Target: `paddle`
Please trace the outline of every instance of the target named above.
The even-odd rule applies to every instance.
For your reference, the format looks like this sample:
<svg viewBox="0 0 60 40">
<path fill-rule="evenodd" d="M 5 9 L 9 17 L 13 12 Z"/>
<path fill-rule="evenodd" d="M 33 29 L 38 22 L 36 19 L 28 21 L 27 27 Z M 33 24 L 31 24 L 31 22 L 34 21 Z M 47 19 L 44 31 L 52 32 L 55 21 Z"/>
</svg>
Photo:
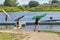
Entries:
<svg viewBox="0 0 60 40">
<path fill-rule="evenodd" d="M 10 18 L 11 20 L 11 18 L 7 12 L 3 9 L 1 10 L 5 13 L 6 17 Z"/>
</svg>

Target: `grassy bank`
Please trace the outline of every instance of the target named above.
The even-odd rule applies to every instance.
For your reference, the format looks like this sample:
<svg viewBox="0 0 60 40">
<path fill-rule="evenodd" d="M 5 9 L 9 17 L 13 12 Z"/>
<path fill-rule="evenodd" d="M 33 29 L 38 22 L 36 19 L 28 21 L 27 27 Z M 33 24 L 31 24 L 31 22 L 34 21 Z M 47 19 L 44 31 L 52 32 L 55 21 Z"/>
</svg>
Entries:
<svg viewBox="0 0 60 40">
<path fill-rule="evenodd" d="M 43 32 L 54 33 L 58 34 L 59 32 L 58 31 L 50 30 L 40 30 L 40 32 Z"/>
<path fill-rule="evenodd" d="M 27 35 L 20 34 L 8 33 L 1 33 L 0 31 L 0 40 L 23 40 Z"/>
<path fill-rule="evenodd" d="M 8 12 L 21 12 L 25 11 L 28 12 L 28 11 L 33 12 L 43 12 L 48 11 L 46 12 L 53 11 L 60 11 L 60 7 L 56 7 L 50 8 L 45 6 L 44 8 L 44 6 L 40 6 L 31 8 L 27 7 L 29 8 L 25 7 L 10 7 L 4 6 L 0 6 L 0 12 L 2 12 L 2 8 L 3 9 Z"/>
<path fill-rule="evenodd" d="M 58 31 L 50 30 L 39 30 L 39 32 L 43 32 L 54 33 L 58 34 Z M 8 29 L 4 28 L 0 28 L 0 30 L 11 30 L 11 28 L 6 28 Z"/>
<path fill-rule="evenodd" d="M 0 7 L 0 12 L 2 12 L 2 8 L 3 9 L 8 12 L 18 12 L 22 10 L 17 7 L 5 7 L 7 6 L 3 7 L 4 6 Z"/>
</svg>

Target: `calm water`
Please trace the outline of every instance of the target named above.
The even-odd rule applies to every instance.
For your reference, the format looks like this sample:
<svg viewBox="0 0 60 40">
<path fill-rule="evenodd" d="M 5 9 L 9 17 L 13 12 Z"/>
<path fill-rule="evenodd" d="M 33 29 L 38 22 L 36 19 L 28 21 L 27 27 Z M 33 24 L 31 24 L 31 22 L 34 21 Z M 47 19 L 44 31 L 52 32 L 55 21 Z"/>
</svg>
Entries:
<svg viewBox="0 0 60 40">
<path fill-rule="evenodd" d="M 12 19 L 8 19 L 8 22 L 14 21 L 15 19 L 23 15 L 26 16 L 19 21 L 25 22 L 32 21 L 36 21 L 32 19 L 33 16 L 46 13 L 48 14 L 40 20 L 40 22 L 45 20 L 49 20 L 50 15 L 52 17 L 54 18 L 52 19 L 60 19 L 60 12 L 9 12 L 9 14 L 11 18 Z M 52 25 L 52 27 L 51 29 L 51 25 L 39 25 L 39 29 L 42 30 L 60 30 L 60 25 Z M 34 29 L 34 25 L 27 25 L 21 29 L 28 30 L 33 30 Z M 0 22 L 4 22 L 5 20 L 5 14 L 2 12 L 0 12 Z M 11 25 L 9 26 L 8 24 L 8 27 L 13 28 L 15 26 Z M 0 28 L 5 28 L 5 24 L 4 26 L 0 25 Z"/>
</svg>

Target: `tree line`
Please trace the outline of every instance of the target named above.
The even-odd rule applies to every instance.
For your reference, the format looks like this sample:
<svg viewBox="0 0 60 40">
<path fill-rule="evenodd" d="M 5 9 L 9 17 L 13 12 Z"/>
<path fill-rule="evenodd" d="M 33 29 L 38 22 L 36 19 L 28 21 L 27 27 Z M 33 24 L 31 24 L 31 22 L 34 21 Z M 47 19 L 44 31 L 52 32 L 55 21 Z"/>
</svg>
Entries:
<svg viewBox="0 0 60 40">
<path fill-rule="evenodd" d="M 30 1 L 27 5 L 22 5 L 16 6 L 20 3 L 17 3 L 17 0 L 5 0 L 3 4 L 1 6 L 0 4 L 0 9 L 3 9 L 6 11 L 13 12 L 11 11 L 15 12 L 16 10 L 16 12 L 21 11 L 57 11 L 55 10 L 60 11 L 60 5 L 58 0 L 51 0 L 50 3 L 45 3 L 40 5 L 38 1 L 33 1 L 35 0 Z M 0 10 L 0 11 L 1 11 L 2 10 Z"/>
<path fill-rule="evenodd" d="M 17 0 L 4 0 L 6 1 L 2 4 L 5 6 L 12 6 L 10 7 L 15 6 L 16 6 L 20 3 L 17 3 Z M 29 7 L 34 7 L 39 5 L 39 2 L 35 1 L 30 1 L 28 4 Z M 51 4 L 56 4 L 60 3 L 58 0 L 51 0 L 50 3 Z"/>
</svg>

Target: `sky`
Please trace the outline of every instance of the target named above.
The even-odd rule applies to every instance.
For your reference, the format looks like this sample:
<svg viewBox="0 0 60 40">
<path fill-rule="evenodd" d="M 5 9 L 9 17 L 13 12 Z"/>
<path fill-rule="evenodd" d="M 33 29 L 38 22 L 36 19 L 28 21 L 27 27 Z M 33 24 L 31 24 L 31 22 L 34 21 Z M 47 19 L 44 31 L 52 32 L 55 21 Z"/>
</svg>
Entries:
<svg viewBox="0 0 60 40">
<path fill-rule="evenodd" d="M 16 1 L 18 2 L 22 5 L 23 4 L 27 4 L 30 3 L 28 2 L 32 0 L 18 0 Z M 37 1 L 41 4 L 50 2 L 48 1 L 50 0 L 48 0 L 34 0 Z M 3 4 L 4 0 L 0 0 L 0 4 Z"/>
</svg>

